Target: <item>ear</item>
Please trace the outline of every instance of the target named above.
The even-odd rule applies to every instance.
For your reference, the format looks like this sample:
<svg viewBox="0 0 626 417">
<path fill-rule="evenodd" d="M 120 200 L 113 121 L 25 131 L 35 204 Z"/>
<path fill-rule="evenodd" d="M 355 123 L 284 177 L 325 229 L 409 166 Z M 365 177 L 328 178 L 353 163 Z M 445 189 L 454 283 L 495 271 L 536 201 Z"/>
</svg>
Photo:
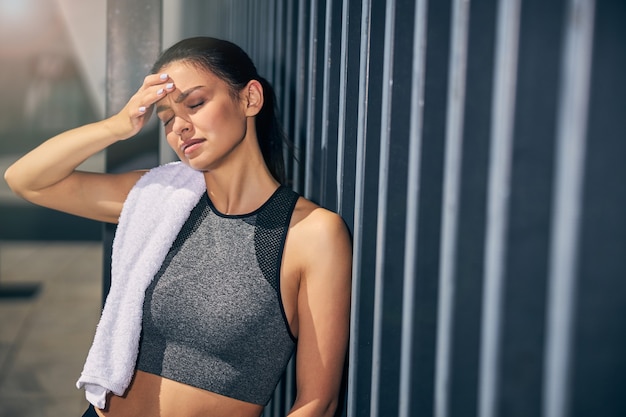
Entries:
<svg viewBox="0 0 626 417">
<path fill-rule="evenodd" d="M 263 88 L 261 84 L 258 80 L 251 80 L 247 84 L 242 91 L 243 97 L 243 102 L 246 107 L 245 112 L 246 116 L 256 116 L 260 112 L 262 108 L 264 103 Z"/>
</svg>

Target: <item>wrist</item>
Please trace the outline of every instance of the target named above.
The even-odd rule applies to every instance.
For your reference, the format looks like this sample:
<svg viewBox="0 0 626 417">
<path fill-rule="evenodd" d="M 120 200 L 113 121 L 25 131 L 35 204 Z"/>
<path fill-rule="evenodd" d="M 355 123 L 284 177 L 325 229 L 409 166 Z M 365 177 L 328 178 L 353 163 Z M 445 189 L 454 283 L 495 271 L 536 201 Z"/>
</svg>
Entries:
<svg viewBox="0 0 626 417">
<path fill-rule="evenodd" d="M 123 140 L 127 139 L 133 136 L 137 132 L 134 132 L 133 126 L 118 115 L 115 115 L 101 121 L 102 126 L 108 133 L 110 137 L 116 141 Z"/>
</svg>

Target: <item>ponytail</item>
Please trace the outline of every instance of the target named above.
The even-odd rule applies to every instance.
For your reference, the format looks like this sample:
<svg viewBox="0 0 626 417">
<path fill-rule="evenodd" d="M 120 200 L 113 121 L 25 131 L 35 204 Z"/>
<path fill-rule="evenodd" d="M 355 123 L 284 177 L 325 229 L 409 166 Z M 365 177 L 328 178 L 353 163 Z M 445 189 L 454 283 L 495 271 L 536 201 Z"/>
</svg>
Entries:
<svg viewBox="0 0 626 417">
<path fill-rule="evenodd" d="M 269 82 L 261 77 L 256 77 L 263 87 L 264 97 L 264 104 L 260 112 L 256 117 L 256 129 L 260 147 L 266 164 L 275 179 L 282 184 L 286 183 L 285 165 L 283 155 L 283 143 L 286 142 L 286 136 L 278 120 L 277 115 L 276 98 L 273 88 Z"/>
</svg>

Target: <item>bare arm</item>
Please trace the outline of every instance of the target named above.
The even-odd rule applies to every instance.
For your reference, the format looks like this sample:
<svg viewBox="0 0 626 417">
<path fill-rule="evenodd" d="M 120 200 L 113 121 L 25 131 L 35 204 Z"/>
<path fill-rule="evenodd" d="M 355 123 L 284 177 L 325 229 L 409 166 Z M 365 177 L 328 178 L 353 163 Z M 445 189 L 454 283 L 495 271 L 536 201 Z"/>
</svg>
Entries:
<svg viewBox="0 0 626 417">
<path fill-rule="evenodd" d="M 340 390 L 349 334 L 352 251 L 349 235 L 341 218 L 335 214 L 322 209 L 317 209 L 309 216 L 305 241 L 303 250 L 306 255 L 305 266 L 301 280 L 298 298 L 298 318 L 299 328 L 296 367 L 297 389 L 297 397 L 289 417 L 320 416 L 333 416 L 337 405 Z"/>
<path fill-rule="evenodd" d="M 84 217 L 107 222 L 117 222 L 124 201 L 128 193 L 143 172 L 132 172 L 114 175 L 79 172 L 75 169 L 87 159 L 118 141 L 127 139 L 137 134 L 145 124 L 152 112 L 152 105 L 174 88 L 164 88 L 171 80 L 150 74 L 145 80 L 143 85 L 119 113 L 105 120 L 66 131 L 48 140 L 22 157 L 7 169 L 4 176 L 8 185 L 16 194 L 33 203 Z"/>
</svg>

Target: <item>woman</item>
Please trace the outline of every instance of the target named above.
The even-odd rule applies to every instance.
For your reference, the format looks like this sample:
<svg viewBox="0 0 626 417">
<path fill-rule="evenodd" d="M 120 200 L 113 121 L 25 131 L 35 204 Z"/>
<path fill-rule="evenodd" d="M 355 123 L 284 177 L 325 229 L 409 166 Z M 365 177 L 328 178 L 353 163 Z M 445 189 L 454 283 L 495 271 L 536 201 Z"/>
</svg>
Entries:
<svg viewBox="0 0 626 417">
<path fill-rule="evenodd" d="M 332 416 L 337 406 L 348 337 L 351 264 L 350 238 L 341 218 L 283 187 L 282 141 L 276 120 L 271 86 L 259 76 L 247 55 L 232 43 L 211 38 L 194 38 L 181 41 L 163 53 L 139 90 L 118 114 L 99 122 L 80 127 L 51 138 L 13 164 L 4 175 L 12 191 L 33 203 L 87 218 L 119 224 L 114 243 L 112 285 L 79 386 L 83 386 L 92 405 L 85 415 L 117 417 L 138 416 L 184 417 L 201 416 L 259 416 L 263 411 L 294 347 L 297 351 L 296 368 L 297 395 L 289 416 Z M 89 173 L 75 170 L 84 160 L 118 141 L 131 138 L 141 130 L 154 110 L 163 123 L 168 143 L 182 161 L 151 170 L 111 174 Z M 138 313 L 139 328 L 132 328 L 129 317 L 119 312 L 134 308 Z M 159 261 L 153 269 L 150 256 Z"/>
</svg>

